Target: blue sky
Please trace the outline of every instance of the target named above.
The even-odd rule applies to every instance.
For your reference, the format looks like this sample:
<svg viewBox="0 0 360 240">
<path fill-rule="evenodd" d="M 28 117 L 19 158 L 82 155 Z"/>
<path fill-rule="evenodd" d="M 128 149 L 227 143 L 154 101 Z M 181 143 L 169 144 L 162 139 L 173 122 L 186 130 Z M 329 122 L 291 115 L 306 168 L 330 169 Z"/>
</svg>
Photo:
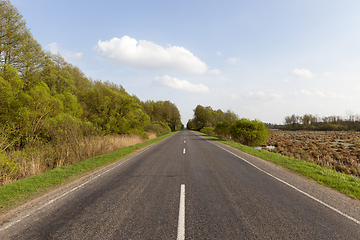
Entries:
<svg viewBox="0 0 360 240">
<path fill-rule="evenodd" d="M 44 48 L 53 52 L 58 52 L 69 62 L 77 66 L 90 78 L 113 82 L 122 85 L 128 93 L 137 95 L 141 100 L 169 100 L 178 106 L 184 125 L 193 115 L 193 110 L 197 105 L 210 106 L 214 109 L 231 110 L 241 117 L 275 123 L 282 123 L 285 116 L 291 115 L 316 114 L 320 117 L 332 115 L 343 116 L 360 113 L 360 1 L 307 0 L 239 1 L 169 1 L 61 0 L 11 0 L 12 4 L 16 6 L 24 18 L 34 37 Z"/>
</svg>

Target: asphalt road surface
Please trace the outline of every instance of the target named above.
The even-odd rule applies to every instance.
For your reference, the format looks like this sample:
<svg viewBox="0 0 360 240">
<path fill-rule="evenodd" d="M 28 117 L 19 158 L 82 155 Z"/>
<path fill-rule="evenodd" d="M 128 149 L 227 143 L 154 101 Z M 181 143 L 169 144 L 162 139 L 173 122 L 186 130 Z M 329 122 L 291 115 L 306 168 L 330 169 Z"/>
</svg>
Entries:
<svg viewBox="0 0 360 240">
<path fill-rule="evenodd" d="M 23 212 L 18 213 L 6 223 L 0 226 L 0 239 L 360 239 L 360 213 L 359 202 L 267 162 L 185 130 L 178 133 L 77 182 Z"/>
</svg>

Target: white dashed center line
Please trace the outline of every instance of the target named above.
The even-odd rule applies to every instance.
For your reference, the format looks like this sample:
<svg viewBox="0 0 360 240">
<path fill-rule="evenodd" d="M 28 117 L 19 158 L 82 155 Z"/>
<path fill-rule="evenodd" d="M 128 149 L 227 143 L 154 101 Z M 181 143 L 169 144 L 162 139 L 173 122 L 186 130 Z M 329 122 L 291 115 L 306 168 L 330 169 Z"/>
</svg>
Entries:
<svg viewBox="0 0 360 240">
<path fill-rule="evenodd" d="M 181 185 L 180 194 L 180 199 L 179 210 L 178 227 L 177 240 L 184 240 L 185 238 L 185 184 L 183 184 Z"/>
</svg>

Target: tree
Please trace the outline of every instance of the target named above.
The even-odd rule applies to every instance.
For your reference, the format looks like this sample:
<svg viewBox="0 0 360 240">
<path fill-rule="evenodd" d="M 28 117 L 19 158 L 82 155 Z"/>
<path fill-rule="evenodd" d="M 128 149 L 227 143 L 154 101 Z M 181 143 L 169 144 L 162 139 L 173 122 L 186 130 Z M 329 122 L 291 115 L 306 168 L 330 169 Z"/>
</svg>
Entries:
<svg viewBox="0 0 360 240">
<path fill-rule="evenodd" d="M 150 119 L 141 109 L 134 98 L 133 98 L 126 92 L 122 86 L 107 82 L 103 83 L 100 81 L 93 81 L 93 87 L 88 90 L 84 96 L 85 109 L 84 112 L 86 118 L 91 122 L 102 129 L 107 134 L 119 134 L 136 133 L 144 136 L 143 128 L 148 124 Z"/>
<path fill-rule="evenodd" d="M 51 95 L 48 87 L 45 82 L 41 82 L 29 90 L 28 94 L 30 98 L 28 98 L 29 101 L 24 106 L 20 107 L 19 112 L 21 112 L 22 118 L 23 128 L 26 132 L 25 133 L 26 141 L 31 144 L 35 142 L 38 138 L 41 133 L 42 129 L 47 122 L 48 118 L 53 117 L 57 115 L 62 111 L 63 107 L 61 100 Z"/>
<path fill-rule="evenodd" d="M 15 53 L 24 41 L 24 33 L 28 31 L 25 22 L 22 18 L 22 16 L 17 9 L 17 8 L 12 5 L 9 0 L 0 0 L 0 20 L 1 18 L 0 25 L 0 59 L 2 63 L 7 64 L 11 64 L 15 56 L 14 51 Z"/>
<path fill-rule="evenodd" d="M 167 100 L 168 101 L 150 101 L 142 102 L 142 108 L 144 111 L 150 118 L 151 123 L 165 123 L 169 128 L 170 126 L 171 131 L 180 130 L 182 124 L 180 118 L 180 114 L 178 109 L 175 104 L 174 104 Z"/>
<path fill-rule="evenodd" d="M 237 113 L 236 115 L 233 111 L 227 110 L 227 112 L 226 112 L 224 117 L 225 121 L 229 122 L 231 124 L 235 122 L 235 121 L 239 119 L 237 115 Z"/>
<path fill-rule="evenodd" d="M 238 120 L 238 116 L 232 111 L 228 110 L 224 113 L 221 109 L 215 110 L 214 110 L 209 106 L 204 107 L 198 104 L 194 110 L 194 117 L 190 122 L 190 119 L 187 125 L 188 125 L 188 129 L 191 129 L 199 131 L 205 127 L 211 127 L 215 129 L 216 129 L 217 124 L 220 122 L 226 122 L 230 124 L 231 124 L 237 120 Z"/>
<path fill-rule="evenodd" d="M 11 65 L 7 64 L 3 64 L 3 67 L 0 76 L 0 123 L 4 124 L 13 120 L 14 114 L 16 115 L 19 114 L 15 111 L 17 110 L 16 105 L 22 105 L 19 102 L 21 98 L 23 86 L 23 82 L 22 82 L 18 73 Z"/>
<path fill-rule="evenodd" d="M 30 32 L 26 29 L 23 35 L 23 40 L 19 46 L 14 52 L 12 61 L 11 63 L 18 71 L 23 80 L 29 85 L 33 84 L 37 82 L 39 78 L 39 74 L 45 64 L 46 59 L 45 57 L 45 53 L 42 49 L 41 45 L 33 38 Z"/>
<path fill-rule="evenodd" d="M 221 122 L 219 122 L 217 123 L 214 131 L 216 135 L 227 138 L 230 136 L 230 128 L 231 124 L 229 122 L 225 121 Z"/>
<path fill-rule="evenodd" d="M 207 126 L 212 127 L 206 124 L 209 122 L 210 124 L 212 115 L 212 111 L 211 107 L 204 107 L 200 105 L 196 105 L 198 106 L 193 110 L 194 112 L 194 116 L 195 130 L 199 131 L 200 130 L 204 127 Z"/>
<path fill-rule="evenodd" d="M 186 128 L 190 130 L 195 130 L 195 126 L 194 121 L 193 119 L 189 119 L 187 123 Z"/>
</svg>

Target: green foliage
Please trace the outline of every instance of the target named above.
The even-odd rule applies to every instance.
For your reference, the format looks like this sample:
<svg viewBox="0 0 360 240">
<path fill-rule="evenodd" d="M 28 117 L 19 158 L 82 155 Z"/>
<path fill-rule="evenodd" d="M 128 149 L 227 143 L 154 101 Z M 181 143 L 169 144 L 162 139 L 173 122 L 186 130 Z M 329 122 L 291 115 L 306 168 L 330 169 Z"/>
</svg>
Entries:
<svg viewBox="0 0 360 240">
<path fill-rule="evenodd" d="M 83 110 L 80 104 L 77 99 L 78 98 L 69 92 L 66 91 L 61 94 L 56 95 L 55 97 L 59 99 L 62 102 L 63 106 L 63 112 L 77 117 L 81 117 L 82 113 L 83 115 Z"/>
<path fill-rule="evenodd" d="M 156 133 L 156 136 L 159 137 L 166 134 L 170 133 L 171 131 L 170 127 L 166 126 L 168 125 L 160 122 L 155 122 L 153 123 L 148 125 L 143 129 L 147 132 L 152 132 Z"/>
<path fill-rule="evenodd" d="M 9 65 L 5 63 L 0 80 L 1 84 L 0 95 L 5 96 L 6 94 L 5 101 L 1 101 L 0 106 L 2 113 L 0 117 L 0 124 L 4 125 L 12 122 L 16 128 L 16 137 L 18 137 L 22 140 L 18 143 L 21 145 L 25 143 L 36 139 L 42 127 L 49 117 L 56 115 L 62 109 L 62 103 L 56 98 L 50 95 L 49 89 L 44 82 L 40 82 L 27 91 L 24 91 L 22 82 L 16 70 Z"/>
<path fill-rule="evenodd" d="M 1 63 L 8 64 L 12 63 L 16 57 L 17 52 L 19 52 L 19 48 L 24 44 L 25 40 L 25 36 L 28 31 L 25 22 L 22 18 L 22 16 L 17 9 L 17 8 L 12 5 L 9 0 L 0 0 L 0 30 L 1 28 L 0 35 L 0 59 Z"/>
<path fill-rule="evenodd" d="M 26 105 L 20 106 L 19 111 L 21 114 L 18 119 L 22 127 L 18 130 L 22 138 L 25 138 L 26 142 L 31 144 L 37 140 L 42 131 L 44 126 L 49 118 L 57 115 L 61 112 L 63 107 L 61 101 L 55 97 L 51 95 L 48 87 L 44 82 L 40 82 L 39 84 L 29 90 L 28 94 L 28 98 L 26 100 Z"/>
<path fill-rule="evenodd" d="M 143 111 L 150 117 L 150 121 L 153 122 L 161 122 L 166 124 L 171 130 L 172 131 L 180 130 L 182 124 L 180 118 L 180 114 L 178 109 L 175 104 L 174 104 L 169 101 L 152 101 L 140 102 L 140 100 L 138 100 L 139 102 L 142 106 Z"/>
<path fill-rule="evenodd" d="M 220 136 L 226 138 L 231 138 L 244 144 L 253 146 L 256 145 L 261 145 L 266 143 L 269 134 L 264 124 L 258 120 L 251 121 L 243 118 L 239 120 L 236 114 L 229 110 L 224 113 L 221 109 L 214 111 L 210 106 L 204 107 L 198 104 L 194 111 L 194 118 L 189 120 L 187 124 L 187 129 L 200 131 L 209 135 L 215 135 Z"/>
<path fill-rule="evenodd" d="M 219 122 L 217 123 L 214 131 L 216 135 L 227 138 L 230 136 L 230 128 L 231 124 L 229 122 L 225 121 L 221 122 Z"/>
<path fill-rule="evenodd" d="M 61 113 L 55 117 L 49 119 L 45 127 L 46 133 L 49 138 L 53 141 L 60 142 L 58 143 L 65 142 L 71 142 L 75 144 L 80 141 L 82 137 L 100 135 L 99 129 L 95 128 L 92 123 L 83 121 L 76 117 L 65 113 Z"/>
<path fill-rule="evenodd" d="M 191 130 L 195 130 L 195 125 L 193 119 L 189 119 L 187 123 L 186 128 Z"/>
<path fill-rule="evenodd" d="M 9 158 L 6 157 L 5 153 L 1 153 L 0 151 L 0 173 L 1 173 L 0 177 L 3 178 L 8 175 L 10 175 L 20 170 L 20 167 L 13 159 Z M 1 182 L 5 180 L 6 179 L 1 179 L 0 183 Z"/>
<path fill-rule="evenodd" d="M 44 82 L 48 85 L 51 90 L 51 92 L 55 94 L 57 93 L 70 92 L 74 92 L 74 82 L 70 73 L 69 72 L 54 65 L 49 65 L 45 67 L 41 73 L 42 78 Z"/>
<path fill-rule="evenodd" d="M 202 128 L 207 127 L 216 127 L 216 125 L 220 122 L 227 122 L 231 124 L 232 123 L 238 119 L 237 115 L 233 112 L 229 110 L 226 112 L 221 111 L 223 110 L 213 110 L 210 106 L 204 107 L 200 105 L 196 105 L 198 106 L 194 109 L 194 118 L 188 121 L 187 125 L 187 129 L 201 131 Z"/>
<path fill-rule="evenodd" d="M 23 85 L 17 72 L 11 65 L 6 64 L 1 68 L 3 69 L 0 76 L 0 122 L 4 122 L 3 123 L 7 121 L 10 113 L 9 111 L 12 107 L 19 97 L 19 94 L 23 86 Z"/>
<path fill-rule="evenodd" d="M 337 125 L 339 124 L 328 123 L 326 123 L 319 126 L 319 130 L 324 131 L 340 131 L 345 130 L 347 129 L 343 126 Z"/>
<path fill-rule="evenodd" d="M 99 81 L 93 81 L 93 87 L 86 92 L 83 98 L 85 105 L 85 117 L 91 122 L 102 129 L 107 134 L 129 134 L 133 133 L 138 134 L 144 134 L 146 135 L 143 129 L 149 122 L 149 118 L 141 109 L 134 98 L 127 94 L 122 87 L 108 82 L 103 83 Z"/>
<path fill-rule="evenodd" d="M 201 132 L 206 134 L 209 135 L 214 135 L 214 127 L 205 127 L 201 129 Z"/>
<path fill-rule="evenodd" d="M 197 130 L 199 131 L 206 126 L 212 126 L 212 111 L 211 107 L 204 107 L 200 105 L 196 105 L 198 106 L 194 109 L 194 116 L 195 130 Z"/>
<path fill-rule="evenodd" d="M 264 124 L 258 120 L 253 120 L 253 121 L 243 118 L 241 119 L 236 121 L 231 125 L 230 130 L 231 137 L 236 141 L 249 146 L 258 146 L 266 143 L 269 133 Z"/>
</svg>

